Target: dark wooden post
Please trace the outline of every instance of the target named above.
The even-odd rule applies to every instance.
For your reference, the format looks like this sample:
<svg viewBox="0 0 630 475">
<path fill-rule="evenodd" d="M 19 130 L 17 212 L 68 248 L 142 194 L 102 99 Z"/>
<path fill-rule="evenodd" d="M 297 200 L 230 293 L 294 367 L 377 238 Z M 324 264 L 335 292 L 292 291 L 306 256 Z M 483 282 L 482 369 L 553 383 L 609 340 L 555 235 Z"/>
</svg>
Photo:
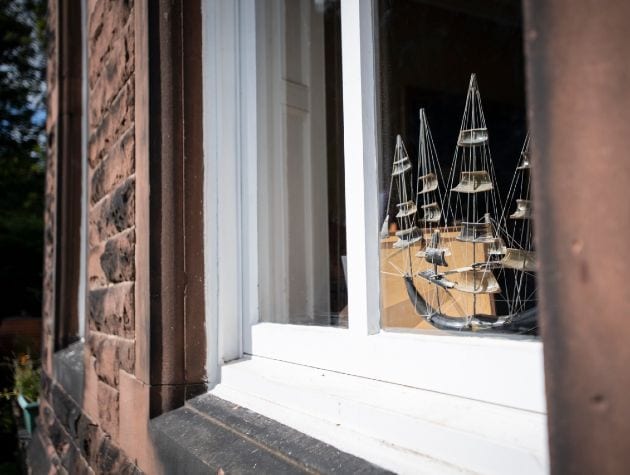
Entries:
<svg viewBox="0 0 630 475">
<path fill-rule="evenodd" d="M 629 248 L 630 220 L 630 107 L 630 1 L 610 0 L 575 2 L 571 0 L 525 0 L 525 34 L 527 63 L 529 120 L 533 139 L 533 187 L 536 223 L 536 241 L 539 254 L 541 318 L 544 347 L 552 473 L 626 473 L 630 466 L 630 296 L 627 286 L 630 281 Z"/>
</svg>

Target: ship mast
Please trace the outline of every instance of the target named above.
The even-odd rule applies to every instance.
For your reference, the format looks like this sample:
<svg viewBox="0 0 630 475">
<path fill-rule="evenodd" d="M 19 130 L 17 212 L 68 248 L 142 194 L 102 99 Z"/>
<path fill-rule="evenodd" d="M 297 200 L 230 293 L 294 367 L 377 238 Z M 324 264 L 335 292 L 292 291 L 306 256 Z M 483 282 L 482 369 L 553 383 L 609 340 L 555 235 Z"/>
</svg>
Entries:
<svg viewBox="0 0 630 475">
<path fill-rule="evenodd" d="M 420 257 L 433 266 L 433 274 L 438 275 L 438 266 L 449 267 L 445 257 L 450 256 L 450 249 L 441 246 L 441 241 L 439 227 L 443 217 L 442 208 L 444 201 L 440 184 L 444 182 L 435 147 L 425 111 L 422 107 L 419 112 L 419 140 L 417 186 L 416 202 L 418 207 L 422 209 L 423 214 L 420 220 L 423 224 L 423 231 L 427 236 L 427 246 L 416 254 L 416 257 Z M 441 311 L 439 288 L 437 285 L 435 289 L 436 308 Z"/>
<path fill-rule="evenodd" d="M 416 223 L 417 204 L 414 195 L 414 190 L 413 183 L 410 178 L 412 167 L 407 151 L 400 135 L 397 135 L 392 172 L 392 179 L 395 190 L 395 194 L 398 198 L 396 218 L 398 223 L 398 230 L 395 234 L 399 239 L 393 245 L 394 248 L 406 248 L 422 239 L 422 234 Z"/>
<path fill-rule="evenodd" d="M 534 300 L 535 289 L 528 289 L 527 285 L 528 281 L 527 275 L 536 271 L 536 256 L 533 248 L 532 229 L 532 202 L 530 196 L 530 172 L 531 164 L 529 150 L 530 139 L 527 135 L 520 155 L 520 159 L 511 184 L 503 216 L 505 221 L 506 233 L 509 239 L 505 254 L 500 263 L 503 268 L 514 270 L 517 274 L 514 287 L 514 295 L 509 300 L 511 313 L 521 311 L 525 308 L 529 301 Z M 510 206 L 514 211 L 510 213 Z"/>
<path fill-rule="evenodd" d="M 431 265 L 416 273 L 405 273 L 403 277 L 408 295 L 417 313 L 438 329 L 461 331 L 494 330 L 512 332 L 527 332 L 536 327 L 537 309 L 527 303 L 533 302 L 535 288 L 528 290 L 535 258 L 531 243 L 531 202 L 529 196 L 529 139 L 524 145 L 519 166 L 508 195 L 508 203 L 516 202 L 516 210 L 510 214 L 502 205 L 489 145 L 489 136 L 476 77 L 473 73 L 470 79 L 465 106 L 444 200 L 440 193 L 441 174 L 425 113 L 420 110 L 420 128 L 417 188 L 414 210 L 423 212 L 418 221 L 427 237 L 427 246 L 415 255 Z M 506 314 L 498 314 L 495 306 L 500 300 L 489 294 L 501 294 L 507 298 L 509 310 Z M 464 302 L 461 315 L 449 315 L 440 307 L 448 305 L 445 296 L 449 306 L 456 302 Z M 435 301 L 428 301 L 427 282 L 435 291 Z M 501 289 L 494 271 L 504 280 L 505 292 Z M 416 277 L 423 279 L 425 287 L 418 287 L 414 281 Z M 508 220 L 518 231 L 509 233 L 507 227 Z M 448 247 L 444 245 L 440 232 L 447 236 Z M 515 270 L 515 284 L 510 280 L 512 273 L 505 270 Z M 454 292 L 461 292 L 469 296 L 463 299 Z M 397 158 L 400 167 L 405 163 L 404 159 Z"/>
<path fill-rule="evenodd" d="M 470 79 L 465 106 L 453 162 L 449 178 L 447 202 L 449 207 L 448 214 L 455 226 L 460 225 L 460 231 L 456 239 L 469 244 L 466 259 L 472 265 L 453 270 L 453 274 L 458 274 L 454 289 L 473 294 L 473 306 L 472 315 L 477 313 L 477 294 L 499 293 L 501 289 L 488 263 L 493 254 L 489 249 L 495 249 L 498 242 L 494 214 L 502 208 L 496 188 L 496 178 L 489 146 L 489 135 L 483 111 L 476 75 L 472 74 Z M 456 179 L 460 180 L 455 184 Z"/>
</svg>

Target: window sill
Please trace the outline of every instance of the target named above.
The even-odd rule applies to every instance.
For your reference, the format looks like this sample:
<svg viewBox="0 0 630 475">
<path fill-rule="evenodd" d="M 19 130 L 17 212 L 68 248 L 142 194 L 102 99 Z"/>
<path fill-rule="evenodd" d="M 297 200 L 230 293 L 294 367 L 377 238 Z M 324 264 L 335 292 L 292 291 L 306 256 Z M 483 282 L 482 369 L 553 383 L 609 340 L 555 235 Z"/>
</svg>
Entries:
<svg viewBox="0 0 630 475">
<path fill-rule="evenodd" d="M 544 414 L 491 404 L 329 371 L 257 357 L 233 362 L 222 367 L 220 384 L 209 392 L 213 395 L 245 407 L 332 445 L 344 451 L 396 472 L 433 473 L 459 473 L 463 470 L 485 473 L 546 473 L 548 469 L 546 418 Z"/>
<path fill-rule="evenodd" d="M 73 398 L 76 403 L 82 406 L 84 385 L 84 343 L 82 339 L 65 348 L 54 353 L 52 361 L 53 363 L 53 375 L 58 384 Z"/>
<path fill-rule="evenodd" d="M 349 374 L 380 381 L 541 413 L 546 413 L 542 345 L 540 341 L 521 337 L 458 335 L 443 332 L 421 333 L 382 331 L 374 335 L 358 335 L 350 329 L 267 323 L 252 325 L 245 346 L 246 354 Z"/>
<path fill-rule="evenodd" d="M 157 448 L 164 473 L 208 474 L 213 473 L 346 473 L 379 474 L 385 472 L 378 467 L 305 435 L 254 412 L 209 394 L 205 394 L 189 401 L 182 407 L 151 420 L 150 431 Z"/>
</svg>

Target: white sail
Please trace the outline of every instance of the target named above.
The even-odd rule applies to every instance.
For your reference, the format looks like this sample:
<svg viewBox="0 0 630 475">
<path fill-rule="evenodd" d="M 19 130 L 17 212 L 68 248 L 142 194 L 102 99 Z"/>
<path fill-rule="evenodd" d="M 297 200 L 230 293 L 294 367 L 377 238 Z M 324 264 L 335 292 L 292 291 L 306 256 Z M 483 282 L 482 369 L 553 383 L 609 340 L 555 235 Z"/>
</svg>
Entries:
<svg viewBox="0 0 630 475">
<path fill-rule="evenodd" d="M 491 242 L 487 245 L 486 251 L 489 256 L 502 256 L 506 254 L 507 250 L 505 243 L 502 238 L 498 237 Z"/>
<path fill-rule="evenodd" d="M 456 239 L 460 241 L 476 243 L 494 243 L 495 239 L 492 228 L 491 223 L 487 222 L 476 223 L 462 222 L 460 232 Z"/>
<path fill-rule="evenodd" d="M 418 178 L 418 182 L 422 184 L 422 188 L 418 190 L 418 194 L 424 194 L 438 190 L 438 179 L 435 173 L 431 172 Z"/>
<path fill-rule="evenodd" d="M 460 131 L 458 141 L 458 145 L 464 147 L 469 147 L 482 145 L 488 142 L 489 138 L 488 132 L 487 128 L 483 127 L 481 128 L 465 129 Z"/>
<path fill-rule="evenodd" d="M 408 202 L 401 203 L 397 205 L 397 206 L 399 210 L 395 217 L 399 218 L 414 215 L 417 211 L 417 207 L 413 201 L 406 201 Z"/>
<path fill-rule="evenodd" d="M 499 263 L 504 267 L 522 271 L 531 272 L 536 271 L 536 257 L 534 251 L 510 248 L 508 248 L 506 254 Z"/>
<path fill-rule="evenodd" d="M 500 285 L 491 271 L 483 271 L 473 270 L 461 273 L 459 279 L 454 288 L 459 291 L 478 294 L 483 293 L 497 293 L 501 292 Z"/>
<path fill-rule="evenodd" d="M 524 199 L 516 199 L 517 207 L 516 211 L 512 214 L 510 216 L 511 219 L 530 219 L 532 215 L 531 201 Z"/>
<path fill-rule="evenodd" d="M 411 162 L 407 156 L 406 156 L 401 159 L 394 162 L 392 175 L 397 176 L 401 175 L 408 171 L 412 168 Z"/>
<path fill-rule="evenodd" d="M 484 170 L 478 171 L 465 171 L 461 172 L 460 183 L 451 190 L 461 193 L 477 193 L 490 191 L 494 188 L 488 172 Z"/>
<path fill-rule="evenodd" d="M 421 206 L 424 214 L 422 219 L 426 222 L 438 223 L 441 218 L 441 209 L 436 202 Z"/>
<path fill-rule="evenodd" d="M 380 234 L 380 238 L 383 239 L 387 238 L 389 235 L 389 213 L 384 219 L 384 220 L 382 224 Z"/>
<path fill-rule="evenodd" d="M 415 225 L 411 227 L 397 231 L 396 231 L 395 235 L 400 239 L 392 245 L 395 248 L 405 248 L 412 244 L 417 242 L 422 239 L 422 234 L 419 228 Z"/>
</svg>

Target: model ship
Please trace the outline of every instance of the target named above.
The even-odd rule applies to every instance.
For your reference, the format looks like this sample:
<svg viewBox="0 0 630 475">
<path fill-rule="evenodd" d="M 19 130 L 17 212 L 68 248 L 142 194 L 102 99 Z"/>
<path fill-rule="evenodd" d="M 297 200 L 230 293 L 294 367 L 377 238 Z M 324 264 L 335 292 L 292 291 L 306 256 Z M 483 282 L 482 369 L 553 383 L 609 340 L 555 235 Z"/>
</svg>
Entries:
<svg viewBox="0 0 630 475">
<path fill-rule="evenodd" d="M 418 167 L 414 170 L 401 137 L 397 137 L 390 184 L 389 200 L 396 199 L 397 240 L 391 246 L 403 254 L 402 268 L 398 269 L 417 315 L 434 327 L 446 330 L 468 331 L 491 330 L 507 332 L 534 332 L 538 322 L 535 301 L 535 256 L 532 244 L 531 209 L 529 182 L 529 137 L 526 140 L 503 207 L 489 145 L 489 134 L 484 115 L 477 80 L 474 73 L 470 79 L 463 116 L 451 168 L 446 183 L 443 178 L 425 111 L 420 109 Z M 389 220 L 387 215 L 380 236 L 386 239 Z"/>
</svg>

